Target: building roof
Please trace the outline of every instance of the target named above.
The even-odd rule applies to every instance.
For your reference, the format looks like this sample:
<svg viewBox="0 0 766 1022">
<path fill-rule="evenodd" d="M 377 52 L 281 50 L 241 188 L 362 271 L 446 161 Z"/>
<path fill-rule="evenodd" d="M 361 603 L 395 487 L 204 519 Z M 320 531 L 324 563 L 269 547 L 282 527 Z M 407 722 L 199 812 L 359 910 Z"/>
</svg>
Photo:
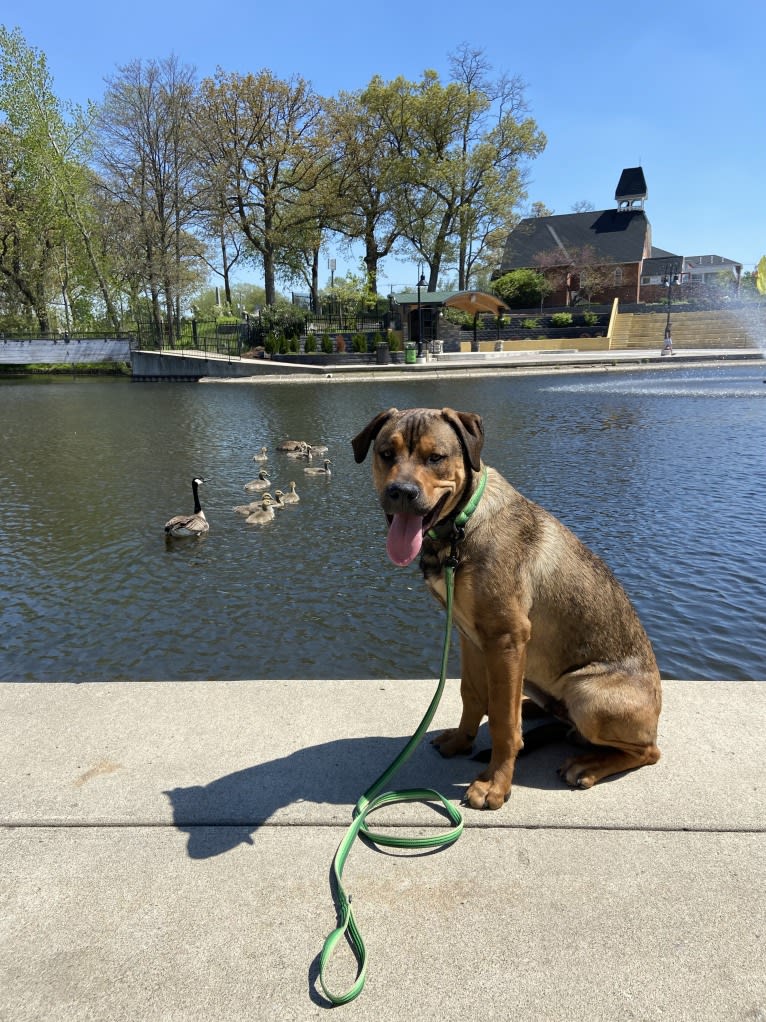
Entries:
<svg viewBox="0 0 766 1022">
<path fill-rule="evenodd" d="M 471 313 L 491 313 L 495 315 L 510 311 L 508 306 L 497 296 L 482 291 L 472 290 L 464 291 L 446 290 L 431 292 L 421 289 L 420 305 L 442 305 Z M 394 300 L 400 305 L 417 305 L 418 300 L 417 291 L 409 291 L 394 295 Z"/>
<path fill-rule="evenodd" d="M 505 302 L 496 296 L 482 291 L 469 290 L 455 293 L 445 301 L 445 306 L 473 314 L 484 313 L 491 313 L 496 316 L 511 311 Z"/>
<path fill-rule="evenodd" d="M 716 255 L 710 254 L 705 255 L 700 255 L 684 256 L 685 269 L 695 269 L 716 268 L 725 269 L 734 266 L 741 265 L 740 262 Z"/>
<path fill-rule="evenodd" d="M 637 167 L 623 169 L 615 192 L 615 198 L 617 202 L 638 199 L 645 199 L 648 194 L 646 182 L 642 167 Z"/>
<path fill-rule="evenodd" d="M 676 275 L 682 272 L 683 257 L 659 249 L 653 248 L 651 257 L 644 260 L 641 272 L 643 276 L 662 276 L 670 274 Z"/>
<path fill-rule="evenodd" d="M 500 270 L 501 274 L 517 269 L 538 266 L 540 253 L 561 252 L 561 266 L 571 262 L 570 252 L 590 247 L 595 251 L 597 258 L 605 264 L 639 263 L 643 257 L 647 237 L 650 230 L 649 222 L 643 210 L 622 210 L 612 209 L 523 219 L 508 236 Z"/>
<path fill-rule="evenodd" d="M 446 300 L 457 293 L 455 290 L 428 291 L 424 288 L 420 289 L 420 304 L 423 305 L 445 304 Z M 418 296 L 417 289 L 393 294 L 393 298 L 396 303 L 400 305 L 414 305 L 418 303 Z"/>
</svg>

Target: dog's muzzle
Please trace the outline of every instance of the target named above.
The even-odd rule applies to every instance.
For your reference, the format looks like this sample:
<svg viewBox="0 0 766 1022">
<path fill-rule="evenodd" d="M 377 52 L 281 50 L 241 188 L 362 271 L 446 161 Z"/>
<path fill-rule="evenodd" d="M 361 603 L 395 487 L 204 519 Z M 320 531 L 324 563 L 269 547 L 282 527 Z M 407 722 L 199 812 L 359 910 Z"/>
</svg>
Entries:
<svg viewBox="0 0 766 1022">
<path fill-rule="evenodd" d="M 398 513 L 423 515 L 427 511 L 421 505 L 421 489 L 416 483 L 403 481 L 399 481 L 388 484 L 384 491 L 382 505 L 387 514 L 394 514 Z"/>
</svg>

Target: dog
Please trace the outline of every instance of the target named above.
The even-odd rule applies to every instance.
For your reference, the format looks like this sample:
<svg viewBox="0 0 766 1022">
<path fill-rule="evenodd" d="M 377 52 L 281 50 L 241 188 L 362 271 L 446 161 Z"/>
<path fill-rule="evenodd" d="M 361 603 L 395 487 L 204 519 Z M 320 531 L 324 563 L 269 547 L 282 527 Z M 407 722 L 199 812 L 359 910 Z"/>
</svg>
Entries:
<svg viewBox="0 0 766 1022">
<path fill-rule="evenodd" d="M 484 433 L 481 415 L 444 408 L 389 409 L 375 416 L 352 440 L 355 461 L 361 464 L 373 446 L 372 479 L 388 523 L 387 554 L 398 567 L 412 563 L 417 556 L 428 588 L 443 605 L 446 600 L 445 559 L 455 561 L 453 619 L 460 636 L 462 713 L 458 726 L 443 732 L 432 741 L 444 757 L 470 753 L 481 722 L 487 716 L 492 748 L 488 767 L 468 787 L 464 801 L 475 809 L 499 809 L 510 795 L 516 757 L 522 747 L 522 699 L 530 699 L 571 726 L 589 744 L 588 751 L 565 761 L 558 772 L 571 787 L 588 788 L 605 777 L 658 762 L 661 755 L 656 743 L 662 685 L 651 643 L 626 593 L 607 566 L 554 516 L 519 493 L 501 474 L 481 461 Z"/>
</svg>

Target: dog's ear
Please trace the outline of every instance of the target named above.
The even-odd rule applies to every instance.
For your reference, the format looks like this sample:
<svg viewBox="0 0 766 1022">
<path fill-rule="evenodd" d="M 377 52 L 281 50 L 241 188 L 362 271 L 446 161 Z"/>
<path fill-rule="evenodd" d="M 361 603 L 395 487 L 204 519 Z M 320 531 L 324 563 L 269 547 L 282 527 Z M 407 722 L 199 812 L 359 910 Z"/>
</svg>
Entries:
<svg viewBox="0 0 766 1022">
<path fill-rule="evenodd" d="M 450 408 L 442 408 L 442 415 L 455 431 L 458 436 L 472 468 L 477 472 L 481 466 L 481 452 L 484 440 L 483 422 L 481 416 L 475 413 L 469 413 L 458 412 Z"/>
<path fill-rule="evenodd" d="M 352 439 L 352 445 L 356 463 L 364 462 L 370 446 L 382 428 L 393 416 L 398 414 L 398 409 L 391 408 L 386 411 L 380 413 L 371 420 L 358 435 Z"/>
</svg>

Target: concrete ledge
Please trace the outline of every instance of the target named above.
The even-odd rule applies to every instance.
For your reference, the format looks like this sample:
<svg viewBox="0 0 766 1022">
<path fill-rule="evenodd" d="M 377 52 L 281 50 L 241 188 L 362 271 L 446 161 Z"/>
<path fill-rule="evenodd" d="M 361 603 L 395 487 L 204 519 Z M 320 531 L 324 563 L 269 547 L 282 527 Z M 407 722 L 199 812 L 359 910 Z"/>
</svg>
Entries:
<svg viewBox="0 0 766 1022">
<path fill-rule="evenodd" d="M 436 682 L 420 681 L 278 681 L 0 685 L 0 736 L 4 753 L 0 787 L 0 1018 L 24 1020 L 319 1019 L 327 1006 L 316 984 L 316 957 L 335 920 L 327 873 L 357 797 L 387 766 L 419 723 Z M 566 746 L 548 746 L 520 760 L 511 801 L 497 813 L 466 812 L 466 834 L 439 854 L 385 854 L 357 844 L 345 873 L 371 957 L 366 990 L 348 1011 L 359 1019 L 513 1018 L 521 1022 L 640 1019 L 759 1022 L 766 1017 L 766 859 L 765 682 L 665 682 L 660 763 L 580 793 L 569 791 L 555 775 Z M 480 767 L 468 759 L 443 761 L 425 741 L 392 785 L 430 785 L 456 800 Z M 419 831 L 440 824 L 426 807 L 391 807 L 384 820 Z M 458 708 L 457 682 L 451 681 L 432 729 L 454 724 Z M 351 956 L 340 952 L 330 980 L 340 989 L 352 979 Z"/>
<path fill-rule="evenodd" d="M 0 341 L 0 364 L 16 365 L 45 364 L 121 362 L 131 362 L 130 341 L 125 339 L 81 340 L 73 339 L 67 341 L 63 340 L 49 341 L 40 340 L 28 341 L 4 340 Z"/>
</svg>

